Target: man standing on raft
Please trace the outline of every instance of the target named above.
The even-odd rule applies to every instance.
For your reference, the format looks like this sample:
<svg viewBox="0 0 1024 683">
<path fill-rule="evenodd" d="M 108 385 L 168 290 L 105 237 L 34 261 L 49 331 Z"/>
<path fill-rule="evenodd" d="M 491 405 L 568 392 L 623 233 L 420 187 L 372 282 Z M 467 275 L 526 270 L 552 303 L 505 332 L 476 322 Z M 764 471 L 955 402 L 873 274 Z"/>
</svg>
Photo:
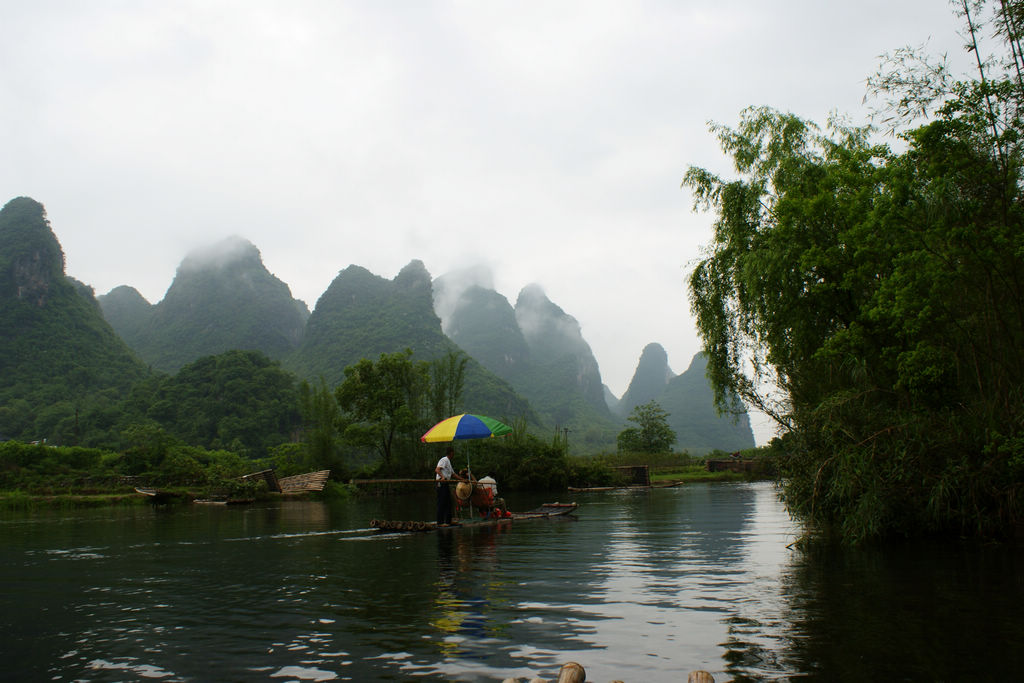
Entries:
<svg viewBox="0 0 1024 683">
<path fill-rule="evenodd" d="M 449 445 L 444 456 L 439 460 L 435 469 L 435 476 L 437 492 L 436 521 L 438 526 L 450 525 L 452 521 L 452 507 L 451 494 L 448 482 L 453 479 L 461 481 L 466 481 L 455 473 L 451 460 L 454 455 L 454 448 Z"/>
</svg>

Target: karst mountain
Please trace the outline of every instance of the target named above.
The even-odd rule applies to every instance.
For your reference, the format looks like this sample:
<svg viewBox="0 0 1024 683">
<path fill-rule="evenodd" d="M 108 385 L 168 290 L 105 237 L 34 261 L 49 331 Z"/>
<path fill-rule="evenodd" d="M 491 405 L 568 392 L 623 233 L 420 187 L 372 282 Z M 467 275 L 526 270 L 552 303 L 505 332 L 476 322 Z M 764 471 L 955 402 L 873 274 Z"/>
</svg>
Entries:
<svg viewBox="0 0 1024 683">
<path fill-rule="evenodd" d="M 302 377 L 315 380 L 322 378 L 332 387 L 343 381 L 345 368 L 364 358 L 375 360 L 382 354 L 412 350 L 414 359 L 432 361 L 453 352 L 458 354 L 464 350 L 443 333 L 440 320 L 434 311 L 431 278 L 422 262 L 415 260 L 404 267 L 392 281 L 353 264 L 339 273 L 318 301 L 307 323 L 303 339 L 296 351 L 285 359 L 285 365 Z M 538 418 L 526 400 L 517 394 L 509 384 L 493 374 L 468 353 L 464 394 L 464 404 L 473 406 L 472 411 L 511 418 L 523 418 L 537 425 Z"/>
<path fill-rule="evenodd" d="M 98 397 L 96 402 L 113 404 L 147 373 L 144 365 L 114 331 L 103 316 L 91 289 L 66 275 L 64 253 L 48 221 L 42 204 L 26 196 L 10 200 L 0 211 L 0 387 L 0 435 L 14 436 L 29 435 L 35 438 L 76 438 L 81 401 L 87 396 Z"/>
<path fill-rule="evenodd" d="M 151 306 L 136 290 L 123 285 L 98 298 L 104 314 L 114 328 L 142 359 L 157 369 L 173 372 L 194 359 L 231 350 L 257 350 L 274 359 L 280 359 L 295 350 L 301 341 L 309 311 L 304 303 L 293 298 L 287 285 L 267 270 L 256 247 L 242 238 L 232 237 L 207 248 L 190 252 L 181 263 L 163 300 Z"/>
<path fill-rule="evenodd" d="M 539 414 L 546 416 L 550 429 L 567 429 L 574 433 L 573 440 L 586 446 L 612 442 L 620 424 L 608 409 L 598 364 L 589 346 L 582 336 L 578 322 L 550 300 L 538 285 L 529 285 L 520 292 L 514 307 L 490 286 L 490 277 L 475 269 L 472 273 L 458 272 L 438 278 L 435 288 L 436 307 L 446 315 L 444 327 L 449 337 L 498 376 L 507 381 L 531 403 Z"/>
<path fill-rule="evenodd" d="M 152 304 L 128 284 L 95 298 L 90 287 L 66 275 L 62 249 L 40 203 L 24 196 L 10 201 L 0 212 L 0 392 L 0 435 L 69 434 L 76 426 L 76 397 L 90 395 L 90 410 L 102 410 L 103 399 L 111 406 L 153 371 L 172 373 L 195 361 L 230 351 L 259 352 L 299 378 L 334 386 L 343 381 L 345 368 L 364 358 L 375 360 L 382 354 L 412 350 L 415 360 L 431 361 L 455 352 L 467 358 L 464 403 L 469 411 L 526 421 L 532 430 L 567 437 L 575 452 L 608 451 L 633 407 L 655 399 L 665 409 L 678 436 L 677 450 L 739 449 L 754 445 L 747 415 L 736 420 L 715 414 L 700 355 L 681 376 L 672 374 L 664 348 L 654 343 L 644 349 L 628 391 L 616 402 L 603 384 L 599 367 L 576 319 L 551 300 L 538 284 L 521 289 L 514 305 L 495 290 L 487 269 L 453 272 L 434 279 L 421 261 L 413 260 L 390 281 L 354 264 L 341 270 L 311 310 L 292 296 L 289 286 L 267 270 L 257 247 L 239 236 L 186 254 L 162 300 Z"/>
<path fill-rule="evenodd" d="M 669 367 L 666 352 L 660 344 L 652 343 L 643 350 L 634 375 L 627 390 L 616 406 L 616 413 L 626 418 L 635 407 L 654 401 L 668 414 L 667 422 L 677 435 L 676 450 L 686 450 L 693 454 L 702 454 L 715 449 L 731 452 L 754 447 L 755 441 L 748 414 L 744 412 L 737 415 L 718 415 L 714 407 L 714 396 L 706 375 L 707 362 L 703 354 L 695 355 L 686 371 L 676 376 Z"/>
</svg>

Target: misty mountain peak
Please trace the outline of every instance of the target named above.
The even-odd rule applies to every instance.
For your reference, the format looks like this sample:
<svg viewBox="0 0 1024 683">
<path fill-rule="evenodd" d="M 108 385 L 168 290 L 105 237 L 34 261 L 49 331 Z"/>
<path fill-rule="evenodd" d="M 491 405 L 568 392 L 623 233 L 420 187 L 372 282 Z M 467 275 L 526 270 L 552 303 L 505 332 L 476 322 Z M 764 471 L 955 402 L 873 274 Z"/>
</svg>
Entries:
<svg viewBox="0 0 1024 683">
<path fill-rule="evenodd" d="M 410 348 L 422 359 L 431 359 L 448 351 L 452 346 L 442 333 L 439 320 L 433 310 L 431 293 L 432 285 L 430 275 L 421 261 L 413 260 L 392 281 L 381 277 L 360 266 L 350 265 L 338 274 L 318 301 L 307 323 L 303 341 L 290 366 L 305 376 L 323 376 L 328 382 L 337 383 L 344 379 L 344 369 L 362 358 L 375 358 L 383 353 L 391 353 Z"/>
<path fill-rule="evenodd" d="M 63 250 L 51 228 L 42 204 L 28 197 L 18 197 L 7 203 L 0 211 L 0 296 L 10 296 L 42 307 L 47 303 L 52 284 L 57 281 L 63 282 L 65 263 Z"/>
<path fill-rule="evenodd" d="M 119 305 L 141 305 L 150 306 L 148 301 L 136 288 L 126 285 L 121 285 L 112 289 L 106 294 L 99 297 L 100 300 L 108 299 L 112 301 L 116 301 Z"/>
<path fill-rule="evenodd" d="M 238 236 L 231 236 L 214 244 L 193 250 L 187 254 L 179 267 L 179 271 L 218 270 L 237 265 L 245 265 L 262 267 L 261 255 L 257 247 L 247 240 Z"/>
<path fill-rule="evenodd" d="M 432 283 L 430 274 L 422 261 L 418 259 L 413 259 L 410 263 L 403 267 L 394 280 L 395 284 L 403 288 L 412 289 L 430 290 Z"/>
<path fill-rule="evenodd" d="M 530 283 L 522 288 L 517 298 L 516 307 L 525 306 L 553 305 L 540 284 L 534 283 Z"/>
<path fill-rule="evenodd" d="M 667 386 L 674 376 L 668 364 L 667 352 L 661 344 L 651 343 L 644 347 L 629 386 L 617 405 L 617 411 L 622 415 L 626 415 L 635 407 L 657 399 L 665 390 Z"/>
<path fill-rule="evenodd" d="M 493 273 L 490 267 L 482 264 L 451 271 L 435 279 L 433 283 L 433 298 L 435 312 L 441 320 L 443 328 L 447 330 L 465 292 L 471 288 L 476 287 L 486 290 L 494 290 L 494 280 Z"/>
<path fill-rule="evenodd" d="M 515 318 L 530 351 L 531 359 L 550 374 L 557 368 L 569 374 L 562 379 L 579 389 L 585 401 L 602 412 L 607 413 L 604 391 L 597 362 L 588 344 L 584 339 L 578 321 L 549 299 L 540 285 L 530 284 L 523 288 L 518 296 L 515 308 Z"/>
<path fill-rule="evenodd" d="M 143 299 L 123 290 L 104 297 L 100 303 L 108 320 L 128 343 L 151 365 L 165 371 L 174 371 L 199 357 L 218 354 L 230 349 L 257 350 L 275 360 L 294 350 L 300 343 L 309 311 L 304 303 L 293 298 L 288 286 L 268 271 L 262 261 L 259 250 L 248 240 L 235 236 L 189 253 L 178 267 L 175 277 L 162 301 L 150 308 Z"/>
<path fill-rule="evenodd" d="M 567 314 L 549 299 L 539 284 L 529 284 L 520 291 L 515 307 L 515 316 L 524 336 L 531 347 L 543 346 L 550 353 L 578 352 L 580 343 L 585 345 L 579 324 L 574 317 Z"/>
<path fill-rule="evenodd" d="M 351 264 L 340 271 L 336 279 L 353 279 L 355 280 L 370 279 L 376 281 L 384 279 L 373 273 L 366 268 L 355 264 Z"/>
<path fill-rule="evenodd" d="M 641 354 L 638 367 L 646 365 L 659 369 L 663 368 L 666 372 L 667 378 L 673 376 L 668 364 L 668 357 L 665 349 L 660 343 L 652 342 L 645 346 Z"/>
<path fill-rule="evenodd" d="M 459 288 L 460 296 L 453 304 L 444 329 L 445 333 L 462 348 L 501 378 L 512 381 L 521 373 L 528 356 L 527 346 L 515 318 L 514 310 L 505 297 L 492 289 L 476 285 Z"/>
<path fill-rule="evenodd" d="M 118 333 L 124 339 L 133 341 L 139 336 L 140 330 L 149 324 L 149 317 L 152 311 L 152 305 L 133 287 L 122 285 L 116 287 L 106 294 L 98 297 L 98 301 L 104 317 Z"/>
</svg>

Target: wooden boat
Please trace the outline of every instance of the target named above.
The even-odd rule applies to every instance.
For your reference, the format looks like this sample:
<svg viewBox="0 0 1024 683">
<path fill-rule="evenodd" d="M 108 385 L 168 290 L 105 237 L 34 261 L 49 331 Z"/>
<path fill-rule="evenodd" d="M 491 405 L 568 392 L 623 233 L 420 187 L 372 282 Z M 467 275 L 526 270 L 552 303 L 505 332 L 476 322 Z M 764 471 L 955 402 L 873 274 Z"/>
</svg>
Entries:
<svg viewBox="0 0 1024 683">
<path fill-rule="evenodd" d="M 229 498 L 227 499 L 196 499 L 192 502 L 196 504 L 215 505 L 238 505 L 251 504 L 256 502 L 256 498 Z"/>
<path fill-rule="evenodd" d="M 164 504 L 185 501 L 189 501 L 193 498 L 187 493 L 177 492 L 146 488 L 134 487 L 136 492 L 147 497 L 150 502 L 154 504 Z"/>
<path fill-rule="evenodd" d="M 287 495 L 323 491 L 328 481 L 331 470 L 324 470 L 291 476 L 278 479 L 273 469 L 266 469 L 238 477 L 242 481 L 265 481 L 269 491 Z M 135 487 L 136 492 L 147 497 L 152 504 L 165 504 L 179 502 L 191 502 L 210 505 L 242 505 L 256 502 L 256 497 L 224 497 L 197 499 L 193 493 L 161 490 L 152 488 Z"/>
<path fill-rule="evenodd" d="M 448 525 L 439 525 L 435 522 L 411 521 L 399 521 L 374 519 L 370 521 L 370 527 L 380 531 L 399 532 L 411 532 L 493 526 L 517 522 L 547 519 L 569 515 L 578 508 L 578 503 L 548 503 L 527 512 L 513 513 L 506 517 L 487 517 L 467 519 Z"/>
</svg>

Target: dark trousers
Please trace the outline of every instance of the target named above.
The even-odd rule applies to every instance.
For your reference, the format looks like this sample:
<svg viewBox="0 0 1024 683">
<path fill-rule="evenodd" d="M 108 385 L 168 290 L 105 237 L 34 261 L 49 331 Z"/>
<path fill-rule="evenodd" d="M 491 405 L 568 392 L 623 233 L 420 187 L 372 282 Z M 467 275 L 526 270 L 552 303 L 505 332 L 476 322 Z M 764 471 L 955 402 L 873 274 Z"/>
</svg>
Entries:
<svg viewBox="0 0 1024 683">
<path fill-rule="evenodd" d="M 436 520 L 438 525 L 445 524 L 450 524 L 452 520 L 452 505 L 450 488 L 447 482 L 441 482 L 436 485 L 437 491 Z"/>
</svg>

